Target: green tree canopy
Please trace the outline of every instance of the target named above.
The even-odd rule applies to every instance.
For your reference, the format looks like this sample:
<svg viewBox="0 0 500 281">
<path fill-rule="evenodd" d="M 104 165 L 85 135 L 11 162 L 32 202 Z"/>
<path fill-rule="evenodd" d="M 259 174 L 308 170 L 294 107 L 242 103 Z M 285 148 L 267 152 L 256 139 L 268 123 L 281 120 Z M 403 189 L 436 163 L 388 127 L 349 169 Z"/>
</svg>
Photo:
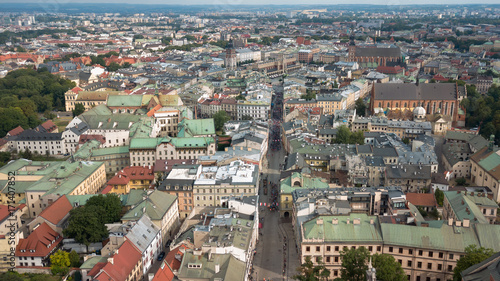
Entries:
<svg viewBox="0 0 500 281">
<path fill-rule="evenodd" d="M 376 271 L 376 276 L 378 280 L 389 281 L 406 281 L 407 277 L 400 263 L 396 261 L 394 257 L 388 254 L 376 254 L 372 256 L 372 264 Z"/>
<path fill-rule="evenodd" d="M 362 131 L 360 131 L 352 133 L 347 126 L 343 125 L 337 129 L 337 133 L 335 138 L 331 140 L 333 143 L 344 144 L 363 144 L 364 142 L 364 135 Z"/>
<path fill-rule="evenodd" d="M 85 112 L 85 108 L 83 104 L 79 103 L 76 103 L 75 105 L 75 109 L 72 110 L 73 117 L 79 116 L 81 114 Z"/>
<path fill-rule="evenodd" d="M 365 116 L 366 109 L 367 107 L 362 98 L 358 98 L 355 103 L 356 114 L 360 116 Z"/>
<path fill-rule="evenodd" d="M 59 249 L 59 250 L 50 256 L 51 268 L 52 274 L 56 275 L 59 274 L 64 275 L 68 273 L 69 269 L 69 267 L 71 264 L 69 256 L 69 252 L 63 251 Z"/>
<path fill-rule="evenodd" d="M 225 123 L 230 120 L 230 116 L 228 115 L 226 111 L 221 110 L 213 115 L 214 123 L 216 131 L 217 130 L 222 130 Z"/>
<path fill-rule="evenodd" d="M 358 281 L 362 281 L 366 280 L 366 272 L 368 268 L 367 263 L 368 259 L 370 255 L 369 251 L 364 247 L 360 247 L 355 249 L 345 249 L 339 253 L 342 261 L 342 267 L 340 271 L 342 280 Z"/>
<path fill-rule="evenodd" d="M 477 245 L 470 245 L 465 248 L 465 255 L 460 258 L 457 262 L 457 264 L 454 270 L 453 280 L 458 281 L 462 280 L 461 272 L 472 266 L 481 262 L 493 255 L 494 251 L 492 249 L 481 247 L 478 248 Z"/>
<path fill-rule="evenodd" d="M 115 194 L 110 193 L 105 195 L 101 194 L 91 197 L 87 202 L 85 206 L 87 208 L 93 206 L 100 207 L 104 209 L 104 218 L 103 216 L 104 223 L 112 223 L 120 221 L 121 216 L 120 215 L 122 208 L 121 202 L 119 197 Z"/>
<path fill-rule="evenodd" d="M 443 206 L 444 196 L 444 192 L 442 191 L 438 188 L 436 188 L 435 192 L 435 196 L 436 200 L 439 205 L 439 206 Z"/>
<path fill-rule="evenodd" d="M 69 223 L 66 229 L 63 230 L 63 234 L 68 237 L 74 238 L 77 242 L 85 244 L 88 247 L 90 243 L 101 242 L 104 238 L 108 236 L 108 231 L 104 222 L 104 210 L 102 207 L 94 206 L 82 206 L 74 209 L 70 211 Z"/>
<path fill-rule="evenodd" d="M 307 256 L 304 263 L 296 270 L 300 273 L 292 277 L 295 279 L 301 281 L 315 281 L 326 280 L 330 276 L 330 272 L 325 266 L 320 257 L 317 258 L 316 265 L 313 263 L 310 256 Z"/>
</svg>

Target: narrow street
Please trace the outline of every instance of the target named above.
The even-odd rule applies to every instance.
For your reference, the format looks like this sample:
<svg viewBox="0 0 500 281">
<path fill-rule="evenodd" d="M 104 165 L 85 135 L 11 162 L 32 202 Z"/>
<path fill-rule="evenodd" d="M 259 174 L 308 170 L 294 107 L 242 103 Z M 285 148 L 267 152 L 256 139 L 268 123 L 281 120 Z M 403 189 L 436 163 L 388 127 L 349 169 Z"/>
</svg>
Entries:
<svg viewBox="0 0 500 281">
<path fill-rule="evenodd" d="M 260 202 L 266 203 L 266 207 L 262 206 L 260 215 L 263 220 L 263 229 L 260 229 L 259 242 L 257 246 L 257 252 L 254 261 L 254 273 L 252 277 L 256 280 L 292 280 L 290 277 L 294 275 L 299 262 L 297 256 L 291 223 L 285 223 L 280 219 L 278 210 L 270 211 L 268 206 L 272 201 L 272 196 L 271 187 L 274 183 L 278 192 L 279 186 L 281 167 L 283 163 L 285 154 L 281 144 L 281 132 L 280 128 L 282 117 L 283 88 L 279 86 L 275 87 L 276 95 L 272 109 L 271 116 L 269 139 L 269 148 L 266 158 L 267 165 L 263 172 L 263 179 L 268 179 L 268 193 L 265 195 L 262 187 L 260 193 Z"/>
</svg>

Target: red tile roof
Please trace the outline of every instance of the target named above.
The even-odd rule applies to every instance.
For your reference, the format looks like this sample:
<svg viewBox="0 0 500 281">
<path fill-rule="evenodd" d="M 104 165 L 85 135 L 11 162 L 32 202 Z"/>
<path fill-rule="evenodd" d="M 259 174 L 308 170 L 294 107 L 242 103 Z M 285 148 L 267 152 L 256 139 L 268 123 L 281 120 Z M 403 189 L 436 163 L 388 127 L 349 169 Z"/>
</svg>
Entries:
<svg viewBox="0 0 500 281">
<path fill-rule="evenodd" d="M 186 245 L 182 244 L 181 245 L 176 248 L 175 248 L 169 252 L 165 258 L 165 260 L 168 264 L 173 270 L 177 270 L 180 268 L 182 259 L 184 254 L 184 252 L 180 250 L 183 249 L 185 250 L 189 248 Z M 179 255 L 180 255 L 180 259 L 178 259 L 174 256 Z"/>
<path fill-rule="evenodd" d="M 51 228 L 48 224 L 44 222 L 40 225 L 25 239 L 20 239 L 17 247 L 16 248 L 16 256 L 22 256 L 45 257 L 49 255 L 53 249 L 57 247 L 62 241 L 63 237 L 58 233 Z"/>
<path fill-rule="evenodd" d="M 24 129 L 20 126 L 17 127 L 11 130 L 6 134 L 10 136 L 14 136 L 18 135 L 24 131 Z"/>
<path fill-rule="evenodd" d="M 108 185 L 120 185 L 127 184 L 131 180 L 154 180 L 154 176 L 153 167 L 150 166 L 146 167 L 136 166 L 126 167 L 121 171 L 116 174 L 113 178 L 109 180 Z"/>
<path fill-rule="evenodd" d="M 127 280 L 128 276 L 130 275 L 137 264 L 142 258 L 141 254 L 132 244 L 129 240 L 127 240 L 119 247 L 118 252 L 111 257 L 112 261 L 108 261 L 104 267 L 102 267 L 102 271 L 98 274 L 95 280 L 104 281 L 120 281 Z"/>
<path fill-rule="evenodd" d="M 172 281 L 174 278 L 174 274 L 172 270 L 165 260 L 161 262 L 161 264 L 152 281 Z"/>
<path fill-rule="evenodd" d="M 13 213 L 17 210 L 22 208 L 22 206 L 18 206 L 14 208 L 11 207 L 9 211 L 9 205 L 0 205 L 0 223 L 9 217 L 10 217 L 11 213 Z"/>
<path fill-rule="evenodd" d="M 90 141 L 93 140 L 97 140 L 99 141 L 103 144 L 105 144 L 106 140 L 104 136 L 102 135 L 80 135 L 79 142 L 80 145 Z"/>
<path fill-rule="evenodd" d="M 406 200 L 416 206 L 430 206 L 437 207 L 438 205 L 433 193 L 406 193 Z"/>
<path fill-rule="evenodd" d="M 51 223 L 55 225 L 56 225 L 69 213 L 72 208 L 72 206 L 68 199 L 67 199 L 66 195 L 62 195 L 64 196 L 59 197 L 55 202 L 50 205 L 40 213 L 40 216 Z"/>
<path fill-rule="evenodd" d="M 157 105 L 148 112 L 147 115 L 148 117 L 152 117 L 156 111 L 162 107 L 159 103 L 158 105 Z"/>
<path fill-rule="evenodd" d="M 40 125 L 42 126 L 42 127 L 46 129 L 49 133 L 55 130 L 56 128 L 57 130 L 57 126 L 52 120 L 48 120 Z"/>
</svg>

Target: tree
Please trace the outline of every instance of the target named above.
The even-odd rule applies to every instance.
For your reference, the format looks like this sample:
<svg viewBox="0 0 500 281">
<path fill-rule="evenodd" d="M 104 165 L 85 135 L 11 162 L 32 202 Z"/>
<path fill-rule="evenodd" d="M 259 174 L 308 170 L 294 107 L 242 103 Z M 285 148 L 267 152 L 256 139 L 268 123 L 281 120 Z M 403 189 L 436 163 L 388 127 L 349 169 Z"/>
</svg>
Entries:
<svg viewBox="0 0 500 281">
<path fill-rule="evenodd" d="M 114 62 L 111 62 L 107 68 L 108 71 L 110 72 L 114 72 L 121 68 L 121 67 L 118 63 Z"/>
<path fill-rule="evenodd" d="M 365 116 L 366 110 L 367 107 L 362 98 L 358 98 L 355 103 L 355 107 L 357 115 L 361 116 Z"/>
<path fill-rule="evenodd" d="M 79 267 L 81 265 L 80 261 L 80 257 L 78 253 L 74 250 L 72 250 L 69 254 L 70 266 L 73 267 Z"/>
<path fill-rule="evenodd" d="M 101 194 L 91 197 L 87 202 L 85 206 L 87 208 L 93 206 L 100 207 L 104 209 L 104 215 L 103 219 L 104 223 L 113 223 L 119 221 L 121 216 L 120 215 L 122 208 L 121 202 L 119 197 L 115 194 L 109 193 L 105 195 Z"/>
<path fill-rule="evenodd" d="M 246 98 L 242 95 L 241 94 L 237 96 L 236 95 L 235 100 L 246 100 Z"/>
<path fill-rule="evenodd" d="M 458 281 L 462 280 L 461 272 L 472 266 L 481 262 L 493 255 L 494 253 L 493 249 L 487 248 L 482 247 L 478 248 L 477 245 L 472 244 L 465 248 L 465 255 L 460 258 L 457 262 L 457 264 L 454 270 L 453 280 Z"/>
<path fill-rule="evenodd" d="M 427 217 L 428 215 L 427 211 L 421 207 L 419 205 L 417 208 L 419 212 L 423 217 Z"/>
<path fill-rule="evenodd" d="M 253 120 L 253 118 L 251 116 L 247 115 L 242 115 L 241 120 Z"/>
<path fill-rule="evenodd" d="M 324 265 L 320 257 L 317 258 L 317 263 L 316 267 L 312 261 L 310 256 L 307 256 L 304 263 L 299 267 L 298 266 L 297 270 L 300 274 L 293 276 L 293 279 L 304 281 L 313 281 L 326 280 L 330 276 L 330 272 Z"/>
<path fill-rule="evenodd" d="M 228 115 L 226 111 L 221 110 L 213 115 L 214 123 L 216 131 L 217 130 L 222 130 L 223 127 L 226 122 L 230 120 L 230 116 Z"/>
<path fill-rule="evenodd" d="M 0 120 L 2 120 L 0 123 L 0 136 L 6 136 L 7 132 L 19 126 L 23 127 L 25 129 L 29 128 L 28 118 L 24 115 L 22 110 L 17 107 L 10 107 L 6 108 L 0 108 Z"/>
<path fill-rule="evenodd" d="M 87 246 L 87 251 L 90 243 L 101 242 L 104 238 L 108 236 L 108 231 L 104 223 L 103 217 L 105 216 L 103 207 L 94 206 L 86 206 L 72 209 L 70 213 L 69 223 L 67 228 L 63 230 L 64 235 L 68 237 L 74 238 L 77 242 L 82 243 Z"/>
<path fill-rule="evenodd" d="M 435 195 L 434 193 L 437 202 L 439 206 L 443 206 L 444 196 L 444 192 L 438 188 L 436 188 L 435 193 Z"/>
<path fill-rule="evenodd" d="M 388 254 L 376 254 L 372 256 L 372 262 L 373 266 L 376 270 L 376 275 L 377 279 L 387 281 L 406 281 L 407 277 L 400 263 L 396 261 L 394 257 Z"/>
<path fill-rule="evenodd" d="M 85 112 L 85 107 L 80 103 L 76 103 L 75 105 L 75 109 L 72 110 L 73 117 L 79 116 L 81 114 Z"/>
<path fill-rule="evenodd" d="M 345 249 L 339 253 L 342 261 L 341 276 L 342 280 L 358 281 L 362 281 L 366 280 L 366 272 L 368 268 L 367 261 L 370 255 L 369 251 L 364 247 L 360 247 L 355 249 Z"/>
<path fill-rule="evenodd" d="M 1 274 L 0 275 L 0 280 L 5 281 L 24 281 L 20 274 L 14 271 L 8 271 Z"/>
<path fill-rule="evenodd" d="M 458 187 L 459 186 L 465 186 L 466 184 L 466 179 L 463 177 L 459 178 L 458 177 L 455 181 Z"/>
<path fill-rule="evenodd" d="M 57 275 L 60 274 L 64 276 L 65 275 L 69 272 L 69 267 L 71 263 L 68 252 L 60 250 L 59 250 L 50 256 L 51 266 L 51 271 L 53 275 Z"/>
</svg>

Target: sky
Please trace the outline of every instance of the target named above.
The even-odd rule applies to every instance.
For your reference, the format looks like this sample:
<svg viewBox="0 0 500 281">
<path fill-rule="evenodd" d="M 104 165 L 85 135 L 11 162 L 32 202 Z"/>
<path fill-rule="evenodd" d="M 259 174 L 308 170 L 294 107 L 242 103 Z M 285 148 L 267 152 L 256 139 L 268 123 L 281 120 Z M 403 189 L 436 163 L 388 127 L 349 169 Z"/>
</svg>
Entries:
<svg viewBox="0 0 500 281">
<path fill-rule="evenodd" d="M 22 0 L 15 3 L 38 3 L 42 6 L 49 5 L 68 4 L 77 2 L 84 3 L 119 3 L 142 4 L 156 4 L 179 5 L 226 5 L 230 6 L 251 5 L 299 5 L 303 4 L 310 5 L 324 5 L 347 4 L 361 4 L 384 5 L 408 5 L 431 4 L 449 4 L 453 5 L 460 4 L 500 4 L 500 0 L 480 0 L 476 1 L 466 0 L 305 0 L 275 0 L 271 1 L 267 0 L 253 0 L 251 1 L 245 0 L 185 0 L 181 1 L 177 0 L 96 0 L 75 1 L 69 0 L 41 0 L 35 1 L 31 0 Z M 0 5 L 3 3 L 13 3 L 13 0 L 0 0 Z"/>
</svg>

